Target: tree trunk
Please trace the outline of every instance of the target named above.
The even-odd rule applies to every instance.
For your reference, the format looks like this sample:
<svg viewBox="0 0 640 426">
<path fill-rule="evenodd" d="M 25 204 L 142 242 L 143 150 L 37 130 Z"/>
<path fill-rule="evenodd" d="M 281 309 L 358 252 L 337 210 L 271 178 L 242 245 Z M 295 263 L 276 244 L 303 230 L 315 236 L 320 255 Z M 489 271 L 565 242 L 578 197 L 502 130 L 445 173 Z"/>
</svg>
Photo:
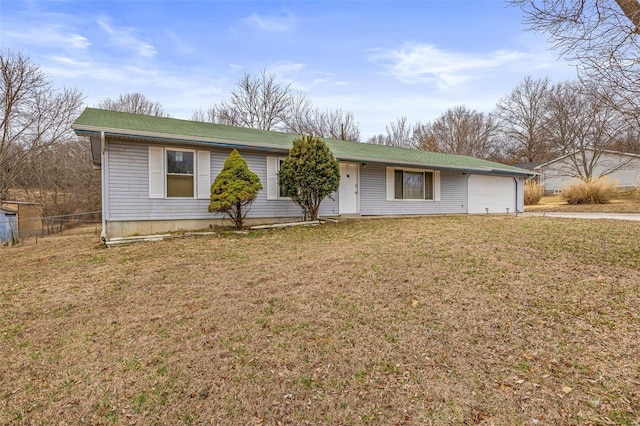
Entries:
<svg viewBox="0 0 640 426">
<path fill-rule="evenodd" d="M 236 204 L 235 211 L 236 211 L 234 220 L 237 229 L 242 229 L 243 225 L 242 206 L 241 202 L 238 201 Z"/>
<path fill-rule="evenodd" d="M 633 33 L 640 34 L 640 2 L 637 0 L 615 0 L 618 5 L 625 15 L 631 22 L 635 28 Z"/>
</svg>

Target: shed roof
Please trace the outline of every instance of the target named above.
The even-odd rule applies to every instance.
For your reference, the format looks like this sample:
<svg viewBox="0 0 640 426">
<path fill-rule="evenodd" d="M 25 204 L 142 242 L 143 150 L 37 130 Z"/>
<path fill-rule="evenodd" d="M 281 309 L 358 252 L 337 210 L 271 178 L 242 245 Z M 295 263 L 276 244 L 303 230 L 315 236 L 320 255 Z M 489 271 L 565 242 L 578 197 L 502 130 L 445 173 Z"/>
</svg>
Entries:
<svg viewBox="0 0 640 426">
<path fill-rule="evenodd" d="M 284 152 L 292 146 L 292 142 L 298 135 L 279 132 L 251 129 L 225 125 L 127 113 L 91 108 L 86 108 L 73 124 L 72 127 L 78 136 L 97 136 L 103 132 L 108 137 L 121 137 L 142 140 L 201 145 L 259 149 Z M 485 173 L 499 173 L 513 175 L 532 175 L 531 171 L 473 157 L 386 146 L 325 138 L 324 141 L 338 160 L 416 166 L 469 171 Z"/>
<path fill-rule="evenodd" d="M 7 214 L 16 214 L 19 213 L 15 210 L 7 207 L 1 206 L 0 207 L 0 213 Z"/>
</svg>

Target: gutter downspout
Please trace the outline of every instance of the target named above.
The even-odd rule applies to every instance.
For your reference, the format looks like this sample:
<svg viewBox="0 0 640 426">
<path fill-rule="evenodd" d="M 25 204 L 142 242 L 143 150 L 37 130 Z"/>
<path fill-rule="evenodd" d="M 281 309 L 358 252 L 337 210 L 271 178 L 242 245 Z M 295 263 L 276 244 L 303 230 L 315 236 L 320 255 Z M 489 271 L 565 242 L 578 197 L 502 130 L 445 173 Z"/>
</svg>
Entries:
<svg viewBox="0 0 640 426">
<path fill-rule="evenodd" d="M 105 132 L 101 130 L 100 137 L 100 144 L 101 166 L 101 191 L 102 195 L 101 199 L 102 221 L 102 227 L 101 234 L 100 238 L 103 243 L 107 241 L 106 218 L 107 209 L 106 208 L 107 201 L 106 192 L 107 189 L 106 184 L 106 177 L 105 168 L 107 165 L 105 159 L 106 142 L 105 137 Z"/>
<path fill-rule="evenodd" d="M 516 217 L 519 212 L 518 207 L 519 200 L 518 199 L 518 178 L 514 177 L 513 178 L 515 182 L 515 204 L 516 202 L 515 209 Z M 522 179 L 521 177 L 520 179 Z"/>
</svg>

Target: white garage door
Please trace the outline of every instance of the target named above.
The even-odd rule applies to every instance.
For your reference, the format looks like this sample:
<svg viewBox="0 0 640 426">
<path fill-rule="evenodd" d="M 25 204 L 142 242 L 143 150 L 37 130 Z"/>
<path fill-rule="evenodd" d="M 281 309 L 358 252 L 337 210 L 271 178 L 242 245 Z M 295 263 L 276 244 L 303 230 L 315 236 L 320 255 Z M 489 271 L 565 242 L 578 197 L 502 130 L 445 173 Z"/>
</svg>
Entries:
<svg viewBox="0 0 640 426">
<path fill-rule="evenodd" d="M 516 208 L 516 181 L 511 177 L 476 175 L 471 174 L 469 178 L 468 183 L 468 213 L 486 213 L 488 208 L 489 213 L 506 213 L 508 208 L 510 212 L 514 212 Z"/>
</svg>

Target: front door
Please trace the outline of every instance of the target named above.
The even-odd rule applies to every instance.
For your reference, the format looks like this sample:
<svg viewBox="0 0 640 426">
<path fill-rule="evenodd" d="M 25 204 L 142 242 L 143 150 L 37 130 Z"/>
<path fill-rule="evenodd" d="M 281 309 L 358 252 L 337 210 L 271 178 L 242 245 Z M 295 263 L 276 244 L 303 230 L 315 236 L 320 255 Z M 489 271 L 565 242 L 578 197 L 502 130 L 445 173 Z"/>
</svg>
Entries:
<svg viewBox="0 0 640 426">
<path fill-rule="evenodd" d="M 340 172 L 339 199 L 339 210 L 340 214 L 358 214 L 358 203 L 359 197 L 358 193 L 359 177 L 359 163 L 349 163 L 339 162 Z"/>
</svg>

